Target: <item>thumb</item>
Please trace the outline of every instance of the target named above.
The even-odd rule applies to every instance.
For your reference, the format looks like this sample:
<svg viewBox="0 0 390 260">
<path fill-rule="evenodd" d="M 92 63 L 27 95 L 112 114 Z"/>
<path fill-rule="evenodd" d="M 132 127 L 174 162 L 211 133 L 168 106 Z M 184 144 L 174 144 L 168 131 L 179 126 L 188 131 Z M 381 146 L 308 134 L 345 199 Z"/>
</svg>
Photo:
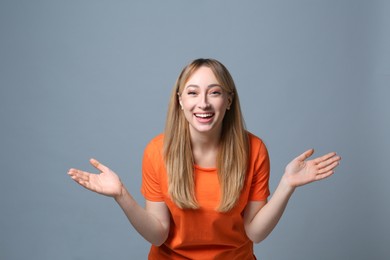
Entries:
<svg viewBox="0 0 390 260">
<path fill-rule="evenodd" d="M 307 159 L 308 158 L 313 155 L 314 151 L 314 149 L 312 148 L 308 150 L 303 153 L 296 158 L 296 160 L 303 161 Z"/>
<path fill-rule="evenodd" d="M 102 172 L 105 172 L 109 170 L 107 166 L 106 168 L 106 166 L 102 164 L 98 161 L 96 159 L 92 158 L 91 160 L 90 158 L 90 162 L 92 166 L 93 166 L 97 169 Z"/>
</svg>

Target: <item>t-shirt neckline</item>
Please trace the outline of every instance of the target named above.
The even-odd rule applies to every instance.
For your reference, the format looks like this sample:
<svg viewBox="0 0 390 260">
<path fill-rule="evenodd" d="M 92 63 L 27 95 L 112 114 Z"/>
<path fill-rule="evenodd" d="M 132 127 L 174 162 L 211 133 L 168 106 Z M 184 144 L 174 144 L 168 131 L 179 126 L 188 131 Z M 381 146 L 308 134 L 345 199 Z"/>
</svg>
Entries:
<svg viewBox="0 0 390 260">
<path fill-rule="evenodd" d="M 215 167 L 202 167 L 196 164 L 194 166 L 195 169 L 200 170 L 206 172 L 214 172 L 218 169 Z"/>
</svg>

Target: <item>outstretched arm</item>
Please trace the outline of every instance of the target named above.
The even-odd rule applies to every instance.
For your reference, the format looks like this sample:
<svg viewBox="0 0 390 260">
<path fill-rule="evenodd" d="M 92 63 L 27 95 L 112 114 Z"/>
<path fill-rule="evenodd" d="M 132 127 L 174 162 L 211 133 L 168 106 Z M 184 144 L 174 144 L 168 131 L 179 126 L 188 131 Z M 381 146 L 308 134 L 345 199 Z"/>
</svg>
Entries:
<svg viewBox="0 0 390 260">
<path fill-rule="evenodd" d="M 164 202 L 156 202 L 146 201 L 146 207 L 145 209 L 138 204 L 124 186 L 120 179 L 112 170 L 95 160 L 91 158 L 90 163 L 101 172 L 99 174 L 95 174 L 76 169 L 70 169 L 68 173 L 72 179 L 87 189 L 97 193 L 111 197 L 113 197 L 122 209 L 133 226 L 146 240 L 155 245 L 160 245 L 165 242 L 169 232 L 169 212 L 167 207 Z"/>
<path fill-rule="evenodd" d="M 288 202 L 296 187 L 327 178 L 333 174 L 341 159 L 337 154 L 333 152 L 311 160 L 306 160 L 314 153 L 314 149 L 310 149 L 294 159 L 287 166 L 284 174 L 278 186 L 269 202 L 257 202 L 255 201 L 249 202 L 245 210 L 244 217 L 245 229 L 248 236 L 254 242 L 258 243 L 265 239 L 272 231 L 279 221 L 285 209 Z"/>
</svg>

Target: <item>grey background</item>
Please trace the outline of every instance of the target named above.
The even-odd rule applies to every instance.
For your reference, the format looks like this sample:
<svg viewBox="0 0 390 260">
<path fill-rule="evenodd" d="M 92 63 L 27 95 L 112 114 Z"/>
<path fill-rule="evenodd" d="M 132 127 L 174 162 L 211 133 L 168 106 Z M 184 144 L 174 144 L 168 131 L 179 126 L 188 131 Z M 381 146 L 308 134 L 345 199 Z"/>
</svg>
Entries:
<svg viewBox="0 0 390 260">
<path fill-rule="evenodd" d="M 335 176 L 327 180 L 300 188 L 294 194 L 280 223 L 266 241 L 254 246 L 258 259 L 390 259 L 389 155 L 390 39 L 390 2 L 341 0 L 323 1 L 184 1 L 10 1 L 0 0 L 0 153 L 1 167 L 0 190 L 0 259 L 145 259 L 150 246 L 131 227 L 120 209 L 112 199 L 94 194 L 73 183 L 66 173 L 71 166 L 93 171 L 88 162 L 89 157 L 96 157 L 116 171 L 139 203 L 144 204 L 140 194 L 142 153 L 147 142 L 163 130 L 169 94 L 181 68 L 194 58 L 209 57 L 218 59 L 229 68 L 237 84 L 248 129 L 264 139 L 270 152 L 272 167 L 270 187 L 274 191 L 286 164 L 305 149 L 314 147 L 319 154 L 335 150 L 344 158 Z"/>
</svg>

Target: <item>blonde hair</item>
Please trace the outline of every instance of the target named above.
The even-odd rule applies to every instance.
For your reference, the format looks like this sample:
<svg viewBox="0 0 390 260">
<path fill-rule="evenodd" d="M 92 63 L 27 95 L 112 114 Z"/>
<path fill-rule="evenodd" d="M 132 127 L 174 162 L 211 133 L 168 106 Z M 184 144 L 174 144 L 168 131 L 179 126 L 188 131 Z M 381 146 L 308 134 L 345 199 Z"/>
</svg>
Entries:
<svg viewBox="0 0 390 260">
<path fill-rule="evenodd" d="M 217 60 L 209 59 L 197 59 L 192 62 L 183 69 L 176 82 L 171 95 L 168 110 L 164 136 L 164 157 L 168 178 L 168 191 L 173 202 L 180 208 L 195 209 L 199 207 L 194 194 L 194 162 L 191 145 L 189 129 L 189 125 L 180 108 L 178 97 L 188 80 L 195 71 L 201 67 L 205 66 L 211 69 L 224 91 L 232 96 L 232 102 L 229 110 L 225 112 L 220 140 L 220 146 L 217 158 L 217 165 L 218 177 L 221 189 L 221 198 L 218 210 L 221 212 L 226 212 L 232 209 L 236 205 L 244 185 L 247 168 L 249 153 L 248 135 L 247 135 L 236 88 L 233 80 L 226 67 Z"/>
</svg>

